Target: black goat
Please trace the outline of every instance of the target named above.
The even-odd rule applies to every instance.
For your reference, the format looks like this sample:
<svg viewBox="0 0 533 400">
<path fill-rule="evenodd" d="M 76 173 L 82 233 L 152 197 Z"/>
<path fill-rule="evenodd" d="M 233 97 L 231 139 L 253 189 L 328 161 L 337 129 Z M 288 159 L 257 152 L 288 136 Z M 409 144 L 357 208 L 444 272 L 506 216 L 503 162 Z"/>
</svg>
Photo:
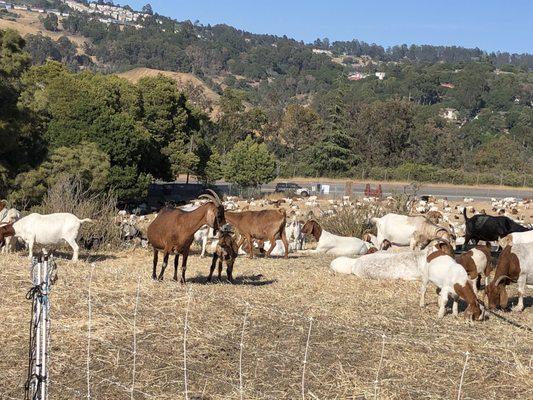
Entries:
<svg viewBox="0 0 533 400">
<path fill-rule="evenodd" d="M 470 240 L 474 240 L 477 246 L 478 241 L 495 241 L 511 233 L 528 231 L 531 230 L 504 216 L 490 216 L 482 214 L 475 215 L 469 219 L 466 214 L 466 209 L 463 209 L 463 215 L 465 219 L 465 225 L 466 229 L 465 240 L 463 247 L 465 249 Z"/>
</svg>

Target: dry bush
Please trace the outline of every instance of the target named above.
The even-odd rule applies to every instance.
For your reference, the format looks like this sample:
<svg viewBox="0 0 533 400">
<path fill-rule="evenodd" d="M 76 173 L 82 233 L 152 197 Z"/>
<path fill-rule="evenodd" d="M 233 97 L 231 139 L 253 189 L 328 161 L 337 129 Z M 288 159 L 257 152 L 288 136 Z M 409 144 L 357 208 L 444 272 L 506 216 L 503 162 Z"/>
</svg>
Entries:
<svg viewBox="0 0 533 400">
<path fill-rule="evenodd" d="M 89 218 L 93 219 L 95 223 L 83 223 L 81 230 L 81 236 L 86 243 L 93 240 L 93 248 L 97 248 L 104 245 L 107 247 L 117 247 L 120 243 L 120 228 L 115 224 L 114 219 L 117 214 L 116 204 L 117 200 L 115 194 L 111 191 L 104 193 L 95 194 L 83 189 L 83 186 L 80 179 L 71 177 L 64 175 L 52 186 L 48 190 L 40 206 L 33 207 L 32 211 L 44 214 L 57 213 L 62 212 L 75 214 L 79 219 Z"/>
<path fill-rule="evenodd" d="M 317 219 L 322 228 L 334 234 L 343 236 L 358 237 L 360 238 L 365 232 L 372 229 L 371 218 L 383 216 L 384 214 L 383 208 L 377 204 L 368 204 L 355 208 L 347 207 L 341 208 L 335 215 L 322 216 Z"/>
<path fill-rule="evenodd" d="M 391 195 L 393 199 L 390 203 L 389 208 L 390 208 L 389 212 L 406 215 L 410 213 L 412 206 L 418 195 L 420 188 L 420 184 L 416 183 L 410 183 L 412 184 L 403 187 L 402 192 L 396 192 Z"/>
</svg>

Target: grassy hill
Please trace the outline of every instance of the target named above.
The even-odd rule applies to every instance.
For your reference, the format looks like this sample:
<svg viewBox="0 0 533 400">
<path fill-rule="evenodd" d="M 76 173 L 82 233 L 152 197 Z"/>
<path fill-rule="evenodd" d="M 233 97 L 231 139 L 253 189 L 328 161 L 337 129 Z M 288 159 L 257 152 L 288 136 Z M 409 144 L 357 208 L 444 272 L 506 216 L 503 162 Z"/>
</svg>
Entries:
<svg viewBox="0 0 533 400">
<path fill-rule="evenodd" d="M 18 10 L 15 11 L 18 16 L 15 20 L 4 18 L 0 18 L 0 29 L 11 29 L 16 30 L 24 37 L 30 34 L 35 35 L 41 34 L 54 40 L 58 40 L 61 36 L 65 36 L 78 47 L 78 52 L 83 55 L 85 44 L 89 42 L 89 40 L 79 35 L 74 35 L 67 31 L 62 30 L 58 32 L 52 32 L 44 29 L 43 25 L 39 18 L 41 15 L 37 13 Z"/>
</svg>

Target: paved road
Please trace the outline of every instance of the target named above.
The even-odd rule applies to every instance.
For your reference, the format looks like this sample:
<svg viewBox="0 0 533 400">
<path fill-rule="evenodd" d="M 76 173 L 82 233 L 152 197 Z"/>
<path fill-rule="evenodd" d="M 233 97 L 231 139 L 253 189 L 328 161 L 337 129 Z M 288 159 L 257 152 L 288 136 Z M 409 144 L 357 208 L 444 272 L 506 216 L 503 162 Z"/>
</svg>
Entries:
<svg viewBox="0 0 533 400">
<path fill-rule="evenodd" d="M 528 198 L 533 198 L 533 189 L 525 188 L 478 188 L 458 186 L 452 186 L 448 187 L 428 184 L 422 184 L 418 193 L 420 195 L 434 195 L 441 198 L 446 196 L 450 199 L 455 199 L 467 197 L 479 200 L 489 200 L 492 198 L 500 199 L 505 197 Z M 403 184 L 382 183 L 382 188 L 384 196 L 403 192 Z M 322 185 L 326 184 L 330 184 L 330 194 L 339 197 L 345 194 L 345 186 L 343 183 L 325 182 L 321 182 Z M 364 194 L 365 184 L 355 182 L 352 186 L 353 193 L 360 196 Z M 262 185 L 263 190 L 270 191 L 274 190 L 275 184 Z M 293 181 L 289 181 L 299 183 L 302 187 L 311 187 L 314 183 Z M 372 189 L 375 189 L 376 185 L 372 184 Z"/>
</svg>

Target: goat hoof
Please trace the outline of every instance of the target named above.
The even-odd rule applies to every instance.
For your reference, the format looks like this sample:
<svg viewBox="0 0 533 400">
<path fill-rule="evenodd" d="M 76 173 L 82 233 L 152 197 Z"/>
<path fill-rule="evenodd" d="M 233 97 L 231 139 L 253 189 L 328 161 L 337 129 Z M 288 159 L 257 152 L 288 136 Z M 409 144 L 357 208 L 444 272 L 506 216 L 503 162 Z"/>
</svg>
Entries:
<svg viewBox="0 0 533 400">
<path fill-rule="evenodd" d="M 518 312 L 518 313 L 522 312 L 524 308 L 522 305 L 522 307 L 518 306 L 516 306 L 512 308 L 513 313 L 514 312 Z"/>
</svg>

